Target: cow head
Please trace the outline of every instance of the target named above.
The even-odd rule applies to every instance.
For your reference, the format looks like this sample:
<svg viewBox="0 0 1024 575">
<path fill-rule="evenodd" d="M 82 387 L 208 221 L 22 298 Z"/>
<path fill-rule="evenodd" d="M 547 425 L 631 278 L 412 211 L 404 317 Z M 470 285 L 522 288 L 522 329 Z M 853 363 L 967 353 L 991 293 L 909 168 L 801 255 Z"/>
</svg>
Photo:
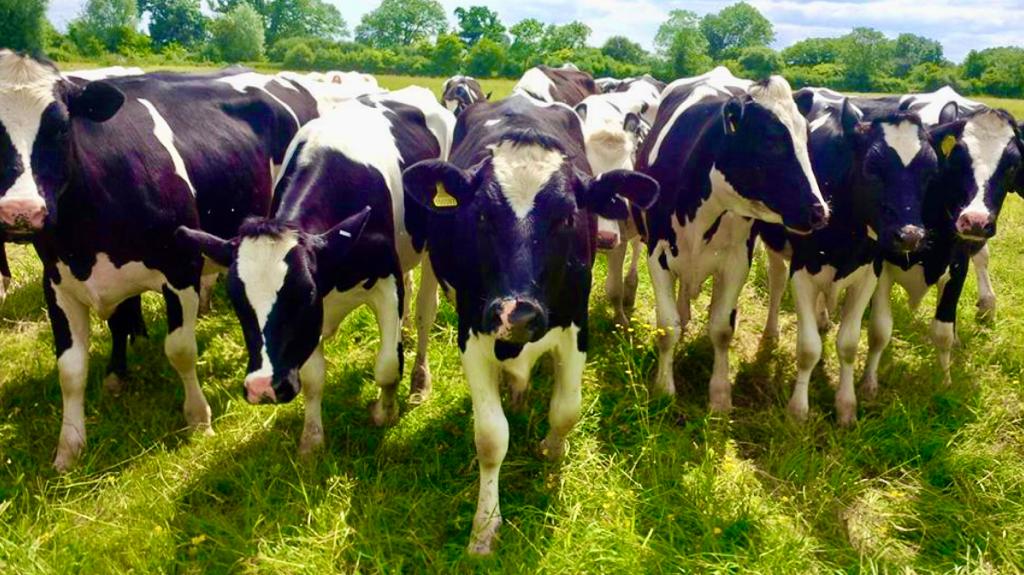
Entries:
<svg viewBox="0 0 1024 575">
<path fill-rule="evenodd" d="M 447 79 L 443 86 L 441 103 L 454 114 L 459 115 L 474 102 L 489 100 L 490 94 L 484 94 L 478 81 L 471 77 L 460 75 Z"/>
<path fill-rule="evenodd" d="M 789 85 L 782 77 L 774 76 L 750 87 L 748 94 L 731 98 L 723 104 L 719 116 L 723 135 L 712 170 L 712 180 L 723 179 L 728 191 L 726 195 L 727 209 L 744 216 L 784 225 L 795 233 L 807 233 L 825 226 L 828 220 L 829 208 L 822 196 L 812 170 L 807 147 L 808 129 L 806 121 L 797 108 Z"/>
<path fill-rule="evenodd" d="M 455 232 L 463 280 L 479 298 L 469 309 L 463 307 L 464 290 L 459 286 L 460 320 L 469 322 L 480 333 L 491 334 L 504 343 L 523 344 L 539 339 L 547 331 L 552 310 L 576 302 L 589 286 L 594 236 L 593 214 L 619 221 L 629 216 L 628 202 L 646 210 L 657 198 L 658 184 L 651 178 L 628 170 L 613 170 L 595 179 L 575 168 L 556 139 L 531 131 L 513 132 L 489 148 L 490 155 L 467 171 L 444 161 L 423 161 L 404 171 L 405 193 L 439 218 L 449 218 Z M 463 317 L 464 312 L 476 317 Z"/>
<path fill-rule="evenodd" d="M 227 291 L 241 326 L 249 357 L 244 386 L 245 398 L 251 403 L 287 403 L 300 392 L 299 371 L 319 344 L 323 319 L 323 297 L 332 289 L 331 278 L 336 277 L 340 268 L 348 264 L 345 256 L 357 241 L 368 219 L 371 209 L 367 208 L 321 235 L 303 233 L 289 225 L 262 218 L 251 218 L 244 223 L 237 238 L 224 240 L 203 232 L 182 227 L 177 231 L 181 241 L 201 251 L 206 257 L 228 268 Z"/>
<path fill-rule="evenodd" d="M 944 205 L 951 214 L 955 214 L 954 231 L 963 241 L 982 242 L 995 235 L 997 218 L 1007 191 L 1013 191 L 1020 179 L 1024 149 L 1019 130 L 1010 114 L 1004 111 L 985 108 L 962 115 L 952 102 L 941 114 L 940 124 L 930 130 L 931 139 L 939 158 L 940 172 L 937 181 Z"/>
<path fill-rule="evenodd" d="M 7 237 L 14 240 L 27 239 L 54 218 L 58 197 L 68 182 L 72 154 L 70 137 L 72 122 L 80 118 L 86 121 L 103 122 L 112 117 L 124 103 L 124 95 L 112 85 L 101 81 L 89 83 L 84 88 L 65 80 L 51 63 L 5 50 L 0 50 L 0 226 L 6 230 Z"/>
<path fill-rule="evenodd" d="M 900 253 L 911 253 L 921 248 L 925 236 L 925 231 L 922 213 L 925 191 L 938 170 L 938 161 L 920 117 L 910 112 L 900 112 L 868 122 L 861 122 L 849 101 L 844 99 L 841 113 L 843 134 L 853 150 L 852 179 L 854 208 L 885 250 Z"/>
</svg>

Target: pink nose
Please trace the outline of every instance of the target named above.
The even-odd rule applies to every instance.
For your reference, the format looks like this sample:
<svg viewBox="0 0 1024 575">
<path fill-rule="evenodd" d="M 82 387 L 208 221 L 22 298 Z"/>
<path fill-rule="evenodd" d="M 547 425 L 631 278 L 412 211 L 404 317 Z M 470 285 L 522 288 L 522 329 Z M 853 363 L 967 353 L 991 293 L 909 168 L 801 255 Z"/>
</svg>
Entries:
<svg viewBox="0 0 1024 575">
<path fill-rule="evenodd" d="M 18 198 L 14 199 L 0 199 L 0 223 L 13 228 L 22 228 L 36 230 L 42 229 L 47 213 L 47 209 L 44 201 L 39 198 Z"/>
<path fill-rule="evenodd" d="M 251 404 L 260 404 L 267 398 L 272 403 L 276 402 L 276 395 L 273 389 L 271 378 L 266 376 L 256 376 L 258 377 L 247 378 L 244 384 L 246 392 L 246 399 Z"/>
<path fill-rule="evenodd" d="M 985 212 L 972 211 L 970 212 L 963 212 L 959 217 L 956 223 L 957 232 L 975 235 L 980 235 L 984 233 L 985 229 L 990 224 L 990 218 L 989 214 Z"/>
<path fill-rule="evenodd" d="M 604 250 L 610 250 L 616 248 L 619 243 L 619 234 L 614 232 L 604 231 L 602 230 L 597 232 L 597 244 L 599 249 Z"/>
</svg>

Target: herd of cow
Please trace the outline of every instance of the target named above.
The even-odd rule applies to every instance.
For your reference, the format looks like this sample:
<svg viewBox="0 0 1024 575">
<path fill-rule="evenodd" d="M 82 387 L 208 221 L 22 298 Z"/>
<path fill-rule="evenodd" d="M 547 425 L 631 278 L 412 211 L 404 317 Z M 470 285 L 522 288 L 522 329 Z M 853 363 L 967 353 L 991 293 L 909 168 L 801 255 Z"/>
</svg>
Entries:
<svg viewBox="0 0 1024 575">
<path fill-rule="evenodd" d="M 594 260 L 599 250 L 608 253 L 607 298 L 617 322 L 626 324 L 636 296 L 638 259 L 646 255 L 656 301 L 658 363 L 652 391 L 673 395 L 673 352 L 691 316 L 690 304 L 708 277 L 714 278 L 708 331 L 715 351 L 709 407 L 722 412 L 732 405 L 728 353 L 737 318 L 737 302 L 759 238 L 768 252 L 770 303 L 766 340 L 777 339 L 779 306 L 788 278 L 792 284 L 798 325 L 797 380 L 788 410 L 799 419 L 807 415 L 809 375 L 821 357 L 821 334 L 839 303 L 837 421 L 845 425 L 855 421 L 854 365 L 863 316 L 870 302 L 870 349 L 861 393 L 876 391 L 878 363 L 892 333 L 890 300 L 893 284 L 903 285 L 915 306 L 932 285 L 939 289 L 932 336 L 948 382 L 957 306 L 972 256 L 977 267 L 982 311 L 994 310 L 986 246 L 1007 191 L 1024 189 L 1024 140 L 1012 117 L 943 89 L 933 93 L 882 98 L 851 98 L 822 88 L 793 91 L 783 78 L 742 81 L 723 68 L 665 85 L 650 77 L 596 80 L 572 67 L 530 69 L 509 97 L 492 103 L 474 79 L 458 75 L 446 82 L 441 102 L 423 87 L 386 92 L 365 74 L 265 75 L 238 68 L 194 75 L 113 70 L 61 74 L 49 61 L 0 50 L 0 241 L 32 242 L 43 265 L 44 293 L 54 338 L 64 415 L 54 465 L 60 471 L 72 466 L 85 445 L 84 391 L 88 373 L 91 312 L 108 322 L 113 341 L 104 387 L 115 392 L 125 382 L 128 339 L 145 333 L 140 293 L 161 291 L 167 306 L 166 356 L 185 386 L 184 419 L 195 431 L 212 434 L 210 409 L 197 379 L 195 328 L 202 301 L 221 272 L 249 354 L 243 393 L 250 403 L 283 403 L 304 393 L 305 421 L 299 450 L 313 453 L 324 441 L 320 404 L 325 377 L 324 342 L 349 312 L 365 303 L 373 310 L 382 336 L 373 376 L 381 391 L 370 413 L 378 426 L 396 422 L 403 360 L 401 327 L 408 314 L 413 269 L 422 267 L 416 310 L 417 347 L 408 403 L 424 402 L 432 390 L 426 343 L 436 314 L 438 286 L 457 309 L 459 351 L 472 398 L 480 487 L 469 551 L 489 554 L 500 523 L 498 476 L 510 435 L 499 392 L 507 386 L 511 406 L 522 405 L 534 362 L 546 352 L 554 355 L 554 381 L 542 454 L 557 459 L 581 411 L 581 384 L 588 346 L 588 305 Z M 11 274 L 1 257 L 5 288 Z"/>
</svg>

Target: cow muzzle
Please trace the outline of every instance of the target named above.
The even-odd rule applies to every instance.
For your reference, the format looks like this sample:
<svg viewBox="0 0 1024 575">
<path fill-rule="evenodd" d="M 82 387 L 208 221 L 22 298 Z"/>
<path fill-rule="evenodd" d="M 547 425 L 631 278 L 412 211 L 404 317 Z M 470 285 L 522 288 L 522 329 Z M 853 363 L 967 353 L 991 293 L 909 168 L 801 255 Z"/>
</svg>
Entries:
<svg viewBox="0 0 1024 575">
<path fill-rule="evenodd" d="M 0 198 L 0 224 L 13 235 L 20 233 L 31 233 L 41 230 L 45 223 L 48 212 L 45 202 L 40 198 L 34 197 L 32 198 Z"/>
<path fill-rule="evenodd" d="M 257 376 L 251 375 L 246 378 L 244 386 L 246 400 L 251 404 L 277 404 L 289 403 L 298 395 L 301 386 L 297 370 L 291 370 L 284 377 Z"/>
<path fill-rule="evenodd" d="M 972 210 L 962 212 L 956 222 L 956 232 L 962 238 L 968 240 L 981 241 L 986 239 L 991 236 L 992 218 L 990 213 Z"/>
<path fill-rule="evenodd" d="M 493 301 L 487 308 L 484 319 L 485 331 L 493 332 L 496 338 L 509 343 L 522 344 L 537 340 L 546 331 L 547 323 L 547 315 L 538 302 L 529 298 L 505 298 Z"/>
<path fill-rule="evenodd" d="M 912 253 L 919 250 L 925 237 L 925 230 L 921 227 L 910 225 L 906 225 L 899 231 L 894 240 L 894 246 L 896 250 L 902 253 Z"/>
</svg>

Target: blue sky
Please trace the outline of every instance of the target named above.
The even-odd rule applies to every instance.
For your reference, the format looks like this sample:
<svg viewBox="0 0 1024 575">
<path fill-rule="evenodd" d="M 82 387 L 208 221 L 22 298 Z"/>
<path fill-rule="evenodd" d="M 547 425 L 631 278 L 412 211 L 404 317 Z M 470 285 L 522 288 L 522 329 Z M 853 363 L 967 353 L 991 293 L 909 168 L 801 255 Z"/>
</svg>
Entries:
<svg viewBox="0 0 1024 575">
<path fill-rule="evenodd" d="M 855 25 L 875 27 L 891 37 L 903 32 L 917 33 L 941 41 L 948 58 L 959 62 L 969 50 L 1002 45 L 1024 45 L 1024 0 L 748 0 L 774 23 L 777 35 L 776 47 L 782 48 L 808 36 L 832 36 L 844 34 Z M 702 14 L 719 10 L 732 1 L 698 0 L 689 2 L 654 0 L 442 0 L 451 21 L 454 7 L 482 3 L 497 11 L 506 25 L 531 16 L 552 24 L 580 20 L 593 28 L 592 44 L 598 45 L 610 36 L 621 33 L 650 48 L 658 26 L 672 9 L 683 8 Z M 378 6 L 380 0 L 327 0 L 339 7 L 352 30 L 363 14 Z M 51 0 L 49 14 L 60 29 L 81 11 L 83 0 Z"/>
</svg>

